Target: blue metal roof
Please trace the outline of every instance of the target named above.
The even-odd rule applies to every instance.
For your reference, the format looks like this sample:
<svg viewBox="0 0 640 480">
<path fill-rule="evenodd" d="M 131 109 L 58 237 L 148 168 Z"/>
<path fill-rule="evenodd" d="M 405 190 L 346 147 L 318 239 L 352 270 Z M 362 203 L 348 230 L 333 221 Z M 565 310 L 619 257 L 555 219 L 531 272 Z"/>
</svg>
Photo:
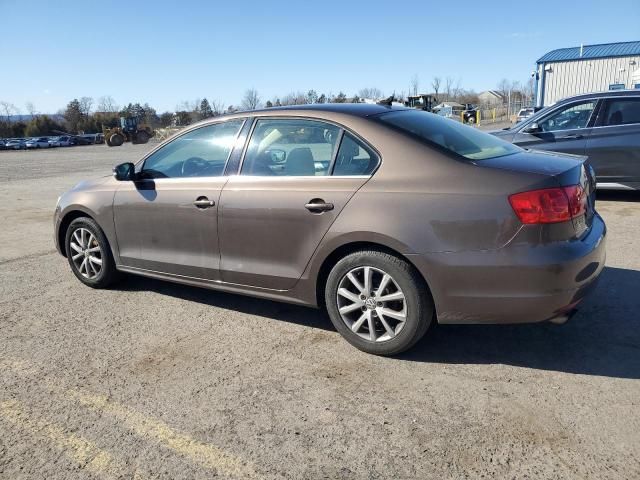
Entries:
<svg viewBox="0 0 640 480">
<path fill-rule="evenodd" d="M 640 41 L 627 42 L 591 45 L 584 45 L 582 57 L 580 54 L 580 47 L 575 47 L 558 49 L 547 53 L 537 60 L 537 64 L 542 63 L 566 61 L 590 59 L 616 57 L 634 55 L 640 55 Z"/>
</svg>

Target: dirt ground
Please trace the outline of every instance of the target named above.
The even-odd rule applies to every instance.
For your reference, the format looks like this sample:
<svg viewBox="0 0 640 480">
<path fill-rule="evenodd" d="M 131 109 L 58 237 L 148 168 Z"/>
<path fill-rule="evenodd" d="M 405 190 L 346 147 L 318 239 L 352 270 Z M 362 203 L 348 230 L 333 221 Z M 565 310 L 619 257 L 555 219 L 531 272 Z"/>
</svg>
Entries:
<svg viewBox="0 0 640 480">
<path fill-rule="evenodd" d="M 109 174 L 111 165 L 139 158 L 150 145 L 126 145 L 117 149 L 99 145 L 28 152 L 0 151 L 0 479 L 136 478 L 397 479 L 495 478 L 524 479 L 640 479 L 640 195 L 624 193 L 599 194 L 598 207 L 609 228 L 607 265 L 598 288 L 568 325 L 545 324 L 522 326 L 438 326 L 409 353 L 396 358 L 380 358 L 361 353 L 339 337 L 322 311 L 131 277 L 113 290 L 95 291 L 80 284 L 52 245 L 52 214 L 57 196 L 83 178 Z"/>
</svg>

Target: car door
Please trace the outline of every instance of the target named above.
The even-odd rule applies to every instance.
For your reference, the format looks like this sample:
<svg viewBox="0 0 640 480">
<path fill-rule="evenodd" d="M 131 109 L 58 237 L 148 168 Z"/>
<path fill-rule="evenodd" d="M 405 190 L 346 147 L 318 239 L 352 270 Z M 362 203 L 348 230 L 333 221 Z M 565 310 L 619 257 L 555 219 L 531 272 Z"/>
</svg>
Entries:
<svg viewBox="0 0 640 480">
<path fill-rule="evenodd" d="M 224 282 L 286 291 L 294 286 L 324 235 L 352 196 L 367 180 L 378 162 L 378 156 L 365 143 L 333 124 L 315 120 L 282 117 L 258 119 L 255 123 L 239 174 L 230 178 L 221 195 L 219 217 L 219 232 L 221 256 L 221 277 Z"/>
<path fill-rule="evenodd" d="M 553 110 L 547 115 L 534 122 L 529 122 L 518 130 L 513 139 L 513 143 L 525 148 L 554 151 L 559 152 L 583 155 L 585 153 L 587 139 L 592 130 L 591 126 L 598 101 L 593 99 L 570 103 Z"/>
<path fill-rule="evenodd" d="M 235 119 L 224 122 L 211 124 L 190 130 L 174 139 L 146 158 L 136 174 L 137 181 L 123 182 L 114 195 L 114 218 L 120 261 L 125 266 L 169 274 L 214 280 L 219 279 L 219 256 L 217 222 L 218 201 L 222 188 L 227 180 L 224 169 L 244 120 Z"/>
<path fill-rule="evenodd" d="M 595 171 L 598 183 L 615 183 L 623 185 L 640 182 L 640 96 L 622 97 L 606 99 L 601 109 L 594 129 L 587 142 L 586 152 Z"/>
</svg>

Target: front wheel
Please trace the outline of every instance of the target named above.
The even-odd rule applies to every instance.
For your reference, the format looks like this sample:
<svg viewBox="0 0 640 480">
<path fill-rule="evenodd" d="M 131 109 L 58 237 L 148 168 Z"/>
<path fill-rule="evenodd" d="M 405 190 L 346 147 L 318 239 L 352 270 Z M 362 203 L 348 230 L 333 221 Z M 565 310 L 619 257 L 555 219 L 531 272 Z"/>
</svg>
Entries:
<svg viewBox="0 0 640 480">
<path fill-rule="evenodd" d="M 65 245 L 68 262 L 74 274 L 82 283 L 93 288 L 105 288 L 114 283 L 119 277 L 108 242 L 103 232 L 93 219 L 86 217 L 81 217 L 72 221 L 67 230 L 65 240 Z"/>
<path fill-rule="evenodd" d="M 356 252 L 346 256 L 335 265 L 328 276 L 325 292 L 325 301 L 329 315 L 333 324 L 346 340 L 359 349 L 369 353 L 380 355 L 393 355 L 411 348 L 426 332 L 432 320 L 434 312 L 433 303 L 426 284 L 414 267 L 403 260 L 387 253 L 373 250 Z"/>
</svg>

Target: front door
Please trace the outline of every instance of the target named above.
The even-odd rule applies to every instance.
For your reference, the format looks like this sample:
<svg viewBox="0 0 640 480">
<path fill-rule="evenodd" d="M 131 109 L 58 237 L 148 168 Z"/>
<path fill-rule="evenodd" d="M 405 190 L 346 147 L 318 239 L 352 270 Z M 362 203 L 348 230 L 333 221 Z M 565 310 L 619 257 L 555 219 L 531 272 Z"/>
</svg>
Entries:
<svg viewBox="0 0 640 480">
<path fill-rule="evenodd" d="M 539 128 L 538 132 L 527 133 L 523 131 L 526 126 L 515 135 L 513 143 L 525 148 L 553 151 L 581 155 L 585 154 L 587 139 L 591 132 L 590 121 L 598 100 L 590 100 L 570 104 L 554 111 L 537 122 Z"/>
<path fill-rule="evenodd" d="M 220 201 L 219 230 L 222 280 L 231 283 L 281 290 L 291 289 L 303 273 L 312 255 L 330 226 L 353 195 L 367 180 L 378 163 L 378 158 L 372 150 L 359 140 L 332 124 L 304 119 L 260 119 L 256 123 L 239 175 L 231 177 L 223 190 Z"/>
<path fill-rule="evenodd" d="M 240 119 L 208 125 L 186 132 L 147 157 L 137 174 L 137 180 L 133 182 L 123 182 L 114 197 L 114 217 L 120 260 L 123 265 L 162 273 L 214 280 L 219 279 L 219 256 L 217 222 L 218 203 L 222 189 L 227 180 L 223 173 L 237 135 L 244 122 Z"/>
</svg>

